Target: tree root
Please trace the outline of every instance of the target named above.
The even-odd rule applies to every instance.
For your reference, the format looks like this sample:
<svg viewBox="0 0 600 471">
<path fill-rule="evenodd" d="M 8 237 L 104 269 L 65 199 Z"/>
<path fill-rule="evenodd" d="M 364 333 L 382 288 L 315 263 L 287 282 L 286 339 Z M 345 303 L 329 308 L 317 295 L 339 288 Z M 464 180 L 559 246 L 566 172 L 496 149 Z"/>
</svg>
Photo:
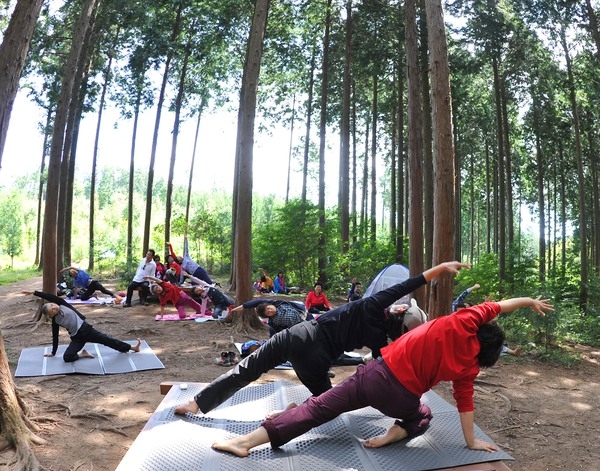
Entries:
<svg viewBox="0 0 600 471">
<path fill-rule="evenodd" d="M 115 417 L 115 414 L 105 414 L 94 412 L 88 412 L 86 413 L 71 414 L 70 417 L 73 418 L 84 418 L 89 419 L 108 420 L 106 421 L 111 420 L 112 417 Z"/>
</svg>

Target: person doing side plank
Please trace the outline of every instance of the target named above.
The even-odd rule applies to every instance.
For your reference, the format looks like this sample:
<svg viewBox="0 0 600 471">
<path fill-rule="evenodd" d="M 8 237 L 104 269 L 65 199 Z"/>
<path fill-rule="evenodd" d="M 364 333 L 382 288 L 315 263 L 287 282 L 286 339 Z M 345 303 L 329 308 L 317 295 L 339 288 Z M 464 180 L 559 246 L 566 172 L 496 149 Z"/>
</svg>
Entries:
<svg viewBox="0 0 600 471">
<path fill-rule="evenodd" d="M 443 273 L 457 273 L 459 269 L 469 266 L 455 261 L 440 264 L 419 275 L 354 302 L 345 304 L 322 315 L 318 319 L 299 323 L 274 335 L 257 350 L 240 362 L 231 370 L 217 378 L 195 396 L 194 400 L 175 409 L 176 414 L 203 412 L 207 413 L 229 398 L 236 392 L 278 365 L 290 361 L 300 381 L 316 396 L 332 388 L 328 371 L 333 361 L 346 351 L 352 351 L 366 346 L 371 349 L 374 359 L 380 355 L 380 350 L 388 344 L 388 337 L 393 340 L 405 333 L 404 314 L 386 313 L 386 308 L 399 299 Z"/>
<path fill-rule="evenodd" d="M 133 346 L 127 343 L 109 336 L 95 329 L 93 326 L 86 322 L 85 317 L 67 302 L 63 299 L 55 295 L 38 291 L 23 291 L 22 294 L 32 294 L 49 302 L 43 306 L 43 311 L 52 321 L 52 332 L 53 340 L 52 351 L 43 356 L 51 357 L 55 355 L 58 349 L 59 327 L 62 326 L 68 331 L 71 341 L 63 355 L 64 362 L 73 362 L 82 358 L 95 358 L 83 348 L 87 342 L 98 343 L 109 347 L 120 352 L 127 352 L 129 351 L 140 352 L 141 339 L 137 339 L 137 344 Z"/>
<path fill-rule="evenodd" d="M 463 434 L 467 447 L 472 450 L 497 451 L 496 445 L 475 438 L 473 396 L 475 380 L 481 368 L 492 366 L 499 358 L 505 332 L 492 320 L 500 313 L 510 312 L 523 307 L 529 307 L 542 316 L 553 308 L 546 299 L 516 298 L 496 302 L 488 302 L 461 310 L 453 315 L 440 317 L 417 327 L 382 349 L 382 357 L 358 368 L 355 374 L 334 388 L 317 397 L 310 397 L 305 403 L 287 410 L 272 419 L 265 420 L 259 428 L 248 434 L 213 444 L 211 448 L 244 457 L 256 446 L 269 442 L 273 448 L 277 448 L 315 427 L 327 422 L 345 412 L 371 406 L 388 416 L 397 420 L 384 434 L 364 440 L 364 445 L 369 448 L 376 448 L 418 435 L 424 431 L 432 418 L 431 409 L 419 401 L 422 395 L 441 381 L 452 381 Z"/>
</svg>

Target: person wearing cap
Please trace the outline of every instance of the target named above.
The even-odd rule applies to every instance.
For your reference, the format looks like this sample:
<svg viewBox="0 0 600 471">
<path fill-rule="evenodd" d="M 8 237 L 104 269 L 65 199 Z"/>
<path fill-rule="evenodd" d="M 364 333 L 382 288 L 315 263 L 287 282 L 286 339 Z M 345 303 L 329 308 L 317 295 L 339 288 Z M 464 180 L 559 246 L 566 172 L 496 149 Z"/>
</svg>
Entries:
<svg viewBox="0 0 600 471">
<path fill-rule="evenodd" d="M 371 349 L 373 358 L 379 358 L 382 348 L 388 344 L 388 338 L 394 340 L 404 333 L 403 315 L 386 312 L 389 305 L 443 273 L 457 274 L 458 270 L 470 266 L 456 261 L 442 263 L 425 271 L 421 274 L 354 302 L 344 304 L 321 315 L 318 319 L 299 323 L 274 335 L 262 346 L 239 363 L 231 370 L 217 378 L 195 396 L 194 400 L 175 408 L 174 412 L 180 414 L 201 412 L 206 413 L 218 406 L 239 390 L 257 379 L 266 372 L 287 361 L 291 363 L 299 379 L 315 397 L 332 388 L 328 372 L 332 362 L 344 352 L 367 347 Z"/>
<path fill-rule="evenodd" d="M 376 448 L 421 434 L 427 428 L 432 418 L 431 409 L 420 401 L 422 395 L 441 381 L 452 381 L 464 439 L 469 449 L 493 452 L 498 449 L 494 444 L 475 438 L 473 397 L 475 380 L 481 368 L 493 366 L 499 357 L 505 333 L 493 320 L 497 315 L 528 307 L 542 316 L 553 309 L 548 299 L 511 298 L 498 302 L 488 302 L 461 310 L 454 315 L 439 317 L 412 330 L 382 349 L 382 357 L 357 368 L 356 373 L 337 386 L 318 396 L 313 396 L 301 405 L 289 408 L 281 413 L 264 421 L 259 428 L 245 435 L 213 444 L 211 448 L 244 457 L 256 446 L 270 442 L 274 450 L 315 427 L 325 423 L 345 412 L 370 406 L 396 420 L 384 434 L 363 440 L 364 447 Z"/>
</svg>

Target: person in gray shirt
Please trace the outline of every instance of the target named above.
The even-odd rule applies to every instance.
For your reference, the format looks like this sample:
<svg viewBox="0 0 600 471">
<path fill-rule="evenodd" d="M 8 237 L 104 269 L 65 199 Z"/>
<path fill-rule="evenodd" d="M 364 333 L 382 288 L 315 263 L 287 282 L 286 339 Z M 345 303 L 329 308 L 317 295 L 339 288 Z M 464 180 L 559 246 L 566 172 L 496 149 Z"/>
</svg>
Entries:
<svg viewBox="0 0 600 471">
<path fill-rule="evenodd" d="M 23 290 L 23 294 L 32 294 L 48 301 L 43 307 L 43 311 L 52 321 L 52 329 L 53 339 L 52 352 L 44 355 L 50 357 L 55 356 L 58 348 L 59 327 L 63 327 L 68 331 L 71 341 L 63 355 L 64 362 L 73 362 L 82 358 L 95 358 L 83 348 L 87 342 L 98 343 L 109 347 L 120 352 L 127 352 L 129 351 L 140 352 L 141 339 L 137 338 L 137 344 L 133 345 L 114 338 L 95 329 L 93 326 L 86 322 L 85 317 L 67 302 L 63 299 L 55 295 L 38 291 L 31 292 Z"/>
</svg>

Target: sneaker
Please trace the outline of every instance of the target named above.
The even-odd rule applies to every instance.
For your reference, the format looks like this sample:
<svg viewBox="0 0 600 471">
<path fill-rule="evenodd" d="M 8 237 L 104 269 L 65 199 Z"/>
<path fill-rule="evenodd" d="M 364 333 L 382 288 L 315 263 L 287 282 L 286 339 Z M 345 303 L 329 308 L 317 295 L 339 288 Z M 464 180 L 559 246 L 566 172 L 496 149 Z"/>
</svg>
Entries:
<svg viewBox="0 0 600 471">
<path fill-rule="evenodd" d="M 123 303 L 122 307 L 124 308 L 128 308 L 132 307 L 130 303 Z"/>
<path fill-rule="evenodd" d="M 232 365 L 230 359 L 229 352 L 221 352 L 220 357 L 214 359 L 214 363 L 221 366 L 230 366 Z"/>
<path fill-rule="evenodd" d="M 235 364 L 239 363 L 240 360 L 239 359 L 235 353 L 236 352 L 229 351 L 228 354 L 229 360 L 231 365 L 235 365 Z"/>
</svg>

